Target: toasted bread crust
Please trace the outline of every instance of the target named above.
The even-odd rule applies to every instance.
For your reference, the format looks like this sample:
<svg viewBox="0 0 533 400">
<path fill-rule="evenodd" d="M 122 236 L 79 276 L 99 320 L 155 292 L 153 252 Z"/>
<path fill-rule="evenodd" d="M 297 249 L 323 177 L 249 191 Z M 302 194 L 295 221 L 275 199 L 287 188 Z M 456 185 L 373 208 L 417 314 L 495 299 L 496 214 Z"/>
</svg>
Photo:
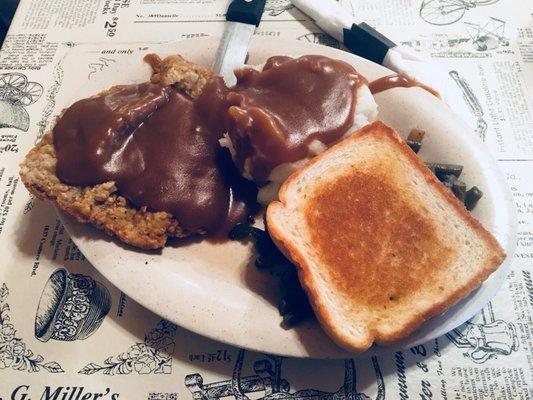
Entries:
<svg viewBox="0 0 533 400">
<path fill-rule="evenodd" d="M 179 222 L 166 212 L 149 210 L 145 207 L 136 207 L 118 193 L 114 182 L 107 182 L 90 187 L 79 187 L 62 183 L 56 175 L 57 160 L 53 142 L 53 134 L 50 130 L 43 137 L 27 155 L 20 166 L 20 177 L 28 190 L 39 199 L 53 201 L 63 210 L 83 223 L 89 223 L 128 244 L 144 249 L 156 249 L 164 246 L 168 237 L 182 237 L 190 234 L 181 229 Z M 152 82 L 160 82 L 168 85 L 172 84 L 194 98 L 200 93 L 207 82 L 213 76 L 213 72 L 207 68 L 190 63 L 179 56 L 169 56 L 163 60 L 161 66 L 152 77 Z M 112 88 L 103 92 L 109 92 Z"/>
<path fill-rule="evenodd" d="M 351 136 L 312 159 L 302 168 L 289 177 L 280 189 L 278 202 L 271 203 L 267 209 L 266 218 L 268 230 L 275 243 L 285 255 L 294 262 L 297 267 L 300 281 L 309 298 L 319 322 L 328 335 L 339 345 L 351 351 L 361 352 L 367 349 L 375 342 L 381 345 L 392 345 L 403 339 L 422 325 L 425 321 L 442 313 L 465 297 L 482 283 L 491 273 L 495 271 L 505 258 L 505 252 L 497 241 L 465 208 L 455 197 L 435 176 L 422 161 L 403 141 L 395 131 L 381 122 L 377 121 L 361 129 Z M 284 210 L 289 201 L 287 193 L 288 188 L 296 182 L 312 166 L 352 141 L 357 141 L 366 135 L 372 135 L 378 138 L 392 141 L 414 167 L 423 174 L 425 181 L 442 197 L 482 240 L 490 251 L 491 255 L 477 273 L 459 287 L 448 297 L 437 302 L 427 309 L 412 316 L 410 320 L 399 329 L 395 330 L 393 334 L 382 332 L 371 326 L 367 326 L 363 340 L 357 342 L 340 326 L 336 326 L 330 310 L 319 294 L 310 263 L 300 249 L 276 222 L 276 215 Z"/>
</svg>

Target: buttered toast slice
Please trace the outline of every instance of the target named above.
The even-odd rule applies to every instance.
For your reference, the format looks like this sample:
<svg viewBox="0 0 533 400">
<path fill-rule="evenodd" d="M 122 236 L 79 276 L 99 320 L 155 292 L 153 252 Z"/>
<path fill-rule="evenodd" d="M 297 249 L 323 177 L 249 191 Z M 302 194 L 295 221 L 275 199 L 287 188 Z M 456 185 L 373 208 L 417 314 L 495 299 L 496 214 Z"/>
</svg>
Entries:
<svg viewBox="0 0 533 400">
<path fill-rule="evenodd" d="M 317 157 L 291 176 L 282 186 L 279 195 L 280 200 L 269 205 L 266 217 L 268 230 L 277 246 L 298 268 L 299 277 L 317 317 L 324 330 L 337 344 L 351 351 L 364 351 L 375 342 L 383 345 L 392 344 L 405 337 L 428 319 L 442 313 L 481 284 L 504 261 L 505 253 L 496 240 L 464 207 L 411 150 L 393 130 L 379 121 L 367 126 Z"/>
</svg>

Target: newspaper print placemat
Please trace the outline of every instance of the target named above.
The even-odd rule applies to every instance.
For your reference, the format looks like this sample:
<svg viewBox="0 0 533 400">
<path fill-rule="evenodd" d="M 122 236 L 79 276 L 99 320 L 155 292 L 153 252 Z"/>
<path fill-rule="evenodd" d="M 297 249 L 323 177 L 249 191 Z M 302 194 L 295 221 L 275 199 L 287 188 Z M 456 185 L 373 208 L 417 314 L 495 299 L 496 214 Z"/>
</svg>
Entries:
<svg viewBox="0 0 533 400">
<path fill-rule="evenodd" d="M 96 272 L 68 236 L 51 205 L 32 198 L 19 181 L 18 162 L 49 127 L 59 108 L 77 86 L 76 82 L 111 67 L 125 54 L 144 52 L 154 43 L 221 34 L 227 1 L 210 0 L 23 0 L 0 54 L 0 400 L 52 400 L 125 399 L 130 400 L 309 399 L 533 399 L 533 102 L 530 94 L 533 88 L 533 3 L 525 0 L 339 0 L 343 6 L 387 35 L 445 67 L 463 95 L 455 110 L 485 143 L 506 175 L 518 208 L 518 246 L 511 271 L 498 295 L 474 318 L 462 326 L 428 343 L 382 356 L 340 360 L 311 360 L 289 359 L 245 351 L 200 337 L 156 316 L 131 300 Z M 294 39 L 339 47 L 339 43 L 322 32 L 286 0 L 269 0 L 257 35 Z M 51 313 L 60 313 L 54 326 L 49 325 Z"/>
</svg>

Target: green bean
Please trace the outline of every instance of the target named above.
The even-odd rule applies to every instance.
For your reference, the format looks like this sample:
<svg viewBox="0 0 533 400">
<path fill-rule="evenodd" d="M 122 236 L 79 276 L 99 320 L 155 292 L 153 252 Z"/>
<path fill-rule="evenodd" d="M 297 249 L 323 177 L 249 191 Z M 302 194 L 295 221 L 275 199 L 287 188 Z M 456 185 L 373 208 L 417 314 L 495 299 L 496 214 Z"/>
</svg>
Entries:
<svg viewBox="0 0 533 400">
<path fill-rule="evenodd" d="M 250 232 L 251 228 L 249 224 L 243 223 L 239 223 L 234 226 L 230 231 L 228 235 L 230 240 L 242 240 L 246 238 L 250 235 Z"/>
<path fill-rule="evenodd" d="M 413 152 L 418 153 L 421 147 L 422 143 L 420 142 L 418 142 L 412 141 L 408 139 L 407 138 L 406 143 L 413 151 Z"/>
<path fill-rule="evenodd" d="M 262 258 L 261 257 L 257 257 L 257 258 L 255 261 L 255 266 L 260 269 L 266 269 L 271 267 L 271 264 L 270 264 Z"/>
<path fill-rule="evenodd" d="M 452 190 L 454 194 L 460 201 L 464 203 L 465 199 L 466 189 L 466 184 L 462 181 L 458 179 L 453 183 L 452 188 Z"/>
<path fill-rule="evenodd" d="M 474 186 L 466 192 L 465 197 L 465 206 L 469 211 L 473 209 L 476 205 L 479 200 L 483 196 L 483 192 L 478 188 Z"/>
<path fill-rule="evenodd" d="M 422 142 L 423 139 L 425 135 L 425 132 L 426 131 L 415 128 L 413 128 L 410 132 L 407 138 L 407 140 L 409 140 L 417 142 Z"/>
<path fill-rule="evenodd" d="M 292 327 L 296 325 L 304 319 L 305 317 L 301 314 L 290 312 L 285 313 L 287 314 L 283 314 L 283 325 L 284 325 L 288 328 Z"/>
<path fill-rule="evenodd" d="M 290 308 L 289 302 L 284 298 L 282 298 L 279 303 L 278 306 L 278 310 L 281 316 L 289 312 Z"/>
<path fill-rule="evenodd" d="M 415 128 L 416 129 L 412 129 L 406 140 L 407 145 L 416 153 L 420 150 L 425 133 L 425 131 L 419 130 Z"/>
<path fill-rule="evenodd" d="M 300 322 L 312 316 L 313 314 L 312 309 L 310 306 L 304 293 L 302 293 L 302 297 L 297 299 L 288 300 L 283 298 L 278 305 L 278 309 L 283 318 L 283 324 L 287 327 L 291 327 Z"/>
<path fill-rule="evenodd" d="M 289 328 L 312 316 L 313 312 L 306 295 L 299 281 L 295 266 L 279 251 L 273 242 L 267 231 L 251 226 L 253 220 L 241 224 L 237 224 L 231 231 L 229 235 L 230 239 L 242 241 L 253 241 L 255 250 L 257 257 L 255 261 L 256 268 L 266 271 L 278 277 L 280 288 L 282 295 L 278 307 L 279 312 L 283 319 L 283 326 Z"/>
<path fill-rule="evenodd" d="M 254 218 L 252 216 L 248 216 L 244 222 L 236 224 L 230 231 L 228 234 L 229 240 L 243 240 L 251 238 L 253 233 L 252 231 L 257 228 L 251 227 L 254 222 Z"/>
<path fill-rule="evenodd" d="M 435 163 L 426 163 L 429 169 L 433 171 L 438 179 L 442 181 L 445 175 L 453 175 L 459 178 L 461 174 L 463 169 L 462 165 L 451 164 Z"/>
<path fill-rule="evenodd" d="M 457 181 L 457 177 L 454 175 L 444 175 L 442 181 L 443 184 L 451 190 L 454 184 Z"/>
</svg>

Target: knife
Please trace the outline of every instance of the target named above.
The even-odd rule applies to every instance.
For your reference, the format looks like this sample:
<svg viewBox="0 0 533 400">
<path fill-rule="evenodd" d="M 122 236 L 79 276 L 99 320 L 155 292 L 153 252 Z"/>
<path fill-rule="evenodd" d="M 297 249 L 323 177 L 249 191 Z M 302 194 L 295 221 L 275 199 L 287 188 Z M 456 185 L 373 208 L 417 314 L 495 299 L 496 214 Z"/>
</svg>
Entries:
<svg viewBox="0 0 533 400">
<path fill-rule="evenodd" d="M 438 90 L 444 100 L 450 105 L 457 102 L 458 95 L 447 73 L 439 66 L 431 63 L 406 47 L 397 45 L 391 40 L 364 22 L 360 22 L 335 0 L 291 0 L 294 5 L 304 13 L 311 17 L 320 28 L 344 44 L 347 49 L 352 53 L 384 66 L 398 73 L 403 73 L 425 84 Z"/>
<path fill-rule="evenodd" d="M 237 68 L 243 65 L 245 61 L 252 36 L 260 22 L 263 11 L 265 6 L 266 0 L 233 0 L 229 6 L 226 15 L 226 21 L 223 34 L 216 54 L 213 66 L 214 71 L 223 77 L 226 85 L 231 86 L 236 83 L 236 78 L 233 72 Z"/>
<path fill-rule="evenodd" d="M 364 22 L 358 23 L 354 17 L 336 1 L 332 0 L 291 0 L 294 5 L 303 12 L 312 18 L 319 27 L 342 43 L 353 53 L 377 63 L 382 64 L 389 49 L 396 47 L 396 44 L 374 29 Z"/>
</svg>

